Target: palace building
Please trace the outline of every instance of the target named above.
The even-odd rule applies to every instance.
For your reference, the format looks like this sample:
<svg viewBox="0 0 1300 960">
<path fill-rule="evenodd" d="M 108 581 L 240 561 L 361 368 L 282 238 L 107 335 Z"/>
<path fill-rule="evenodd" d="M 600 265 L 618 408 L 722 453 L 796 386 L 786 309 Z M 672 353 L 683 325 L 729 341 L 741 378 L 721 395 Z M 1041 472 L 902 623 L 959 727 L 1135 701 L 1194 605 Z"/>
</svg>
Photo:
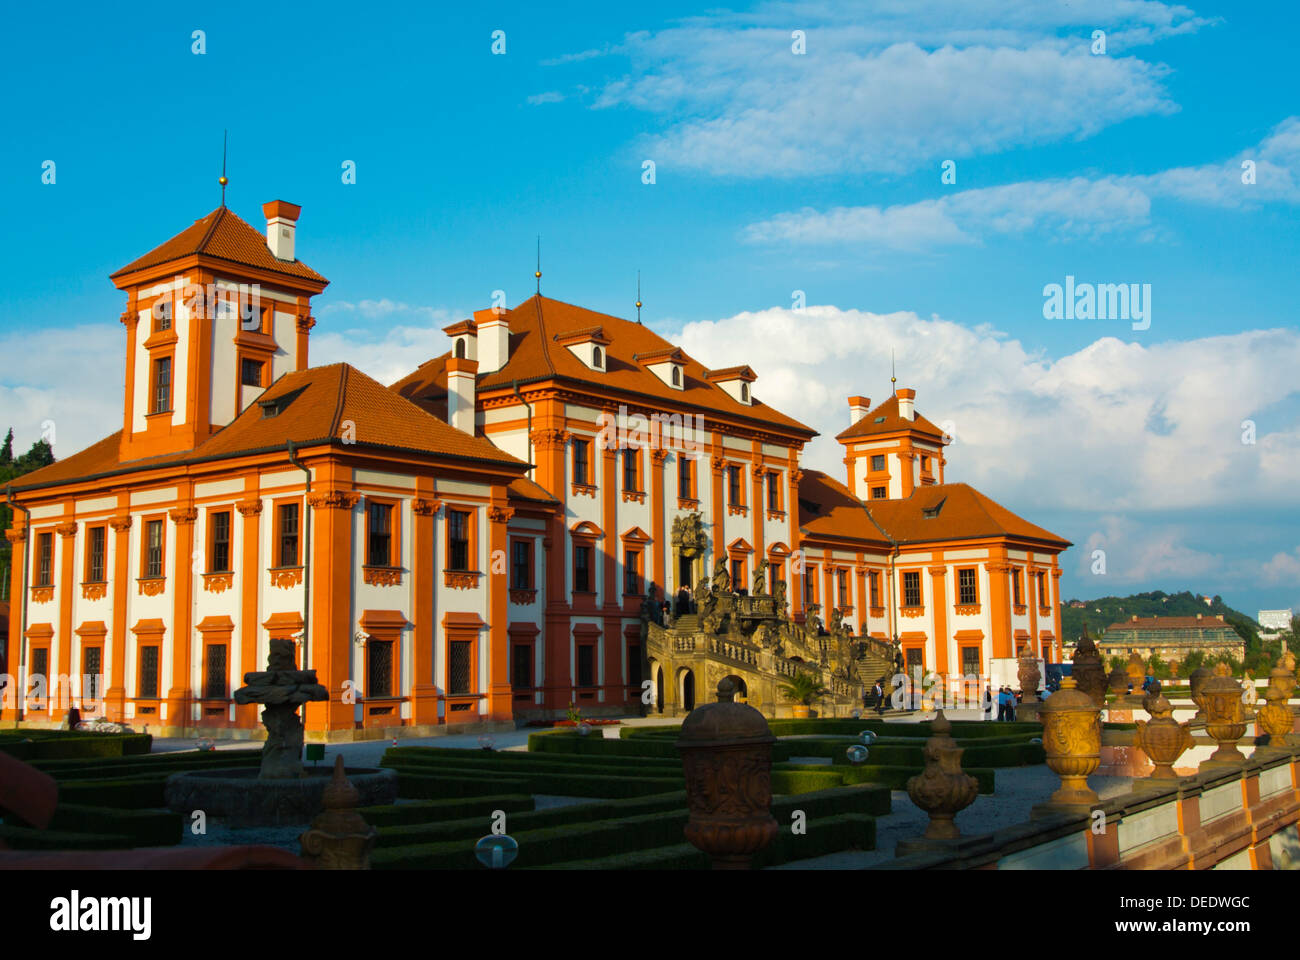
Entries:
<svg viewBox="0 0 1300 960">
<path fill-rule="evenodd" d="M 329 282 L 296 257 L 297 206 L 277 200 L 264 206 L 265 233 L 223 206 L 111 276 L 126 296 L 123 417 L 120 431 L 14 483 L 9 671 L 20 676 L 0 715 L 4 723 L 58 725 L 70 706 L 164 734 L 259 735 L 257 708 L 232 702 L 244 672 L 263 669 L 271 638 L 293 638 L 300 664 L 316 670 L 331 699 L 306 705 L 307 737 L 318 740 L 435 733 L 562 716 L 571 703 L 589 714 L 690 710 L 696 688 L 729 663 L 756 663 L 768 633 L 745 633 L 741 611 L 756 609 L 803 633 L 794 662 L 816 659 L 849 684 L 825 637 L 851 638 L 946 679 L 987 675 L 1026 649 L 1045 659 L 1060 659 L 1059 554 L 1070 545 L 963 484 L 946 482 L 946 436 L 915 409 L 915 391 L 901 388 L 881 403 L 850 397 L 843 482 L 800 465 L 815 430 L 762 402 L 760 377 L 746 365 L 711 370 L 643 325 L 540 296 L 446 326 L 447 350 L 388 387 L 346 364 L 310 367 L 311 301 Z M 714 610 L 720 596 L 737 617 L 709 622 L 728 636 L 700 646 L 702 661 L 680 663 L 656 651 L 665 625 Z"/>
</svg>

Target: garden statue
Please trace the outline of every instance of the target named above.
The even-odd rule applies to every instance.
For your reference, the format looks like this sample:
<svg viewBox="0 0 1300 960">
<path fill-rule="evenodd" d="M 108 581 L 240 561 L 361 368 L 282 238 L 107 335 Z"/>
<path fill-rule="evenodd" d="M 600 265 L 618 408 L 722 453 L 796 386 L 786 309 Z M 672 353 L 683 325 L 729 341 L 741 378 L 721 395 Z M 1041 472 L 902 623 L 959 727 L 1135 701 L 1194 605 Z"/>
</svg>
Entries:
<svg viewBox="0 0 1300 960">
<path fill-rule="evenodd" d="M 1149 778 L 1157 780 L 1177 778 L 1173 765 L 1182 753 L 1194 745 L 1189 723 L 1178 724 L 1172 717 L 1172 706 L 1168 700 L 1157 693 L 1153 698 L 1149 695 L 1144 702 L 1152 720 L 1137 720 L 1136 744 L 1155 765 Z M 1135 780 L 1134 789 L 1140 789 L 1143 781 Z"/>
<path fill-rule="evenodd" d="M 245 685 L 234 692 L 233 699 L 238 704 L 260 703 L 265 705 L 261 720 L 269 733 L 261 754 L 260 779 L 298 778 L 305 776 L 301 761 L 303 742 L 303 725 L 298 713 L 299 707 L 308 702 L 329 700 L 329 694 L 326 688 L 316 682 L 316 670 L 295 670 L 294 641 L 287 638 L 271 638 L 267 671 L 245 673 Z"/>
<path fill-rule="evenodd" d="M 754 596 L 763 596 L 766 592 L 766 573 L 770 563 L 765 559 L 760 559 L 755 566 L 752 581 L 751 594 Z"/>
<path fill-rule="evenodd" d="M 955 814 L 975 801 L 978 791 L 978 781 L 961 770 L 962 749 L 950 735 L 951 723 L 940 709 L 931 723 L 932 736 L 926 741 L 923 751 L 925 764 L 923 772 L 910 778 L 906 784 L 908 794 L 914 804 L 928 813 L 930 821 L 924 835 L 925 840 L 957 840 L 961 835 L 955 824 Z"/>
<path fill-rule="evenodd" d="M 725 558 L 718 558 L 715 567 L 712 578 L 712 591 L 716 594 L 726 594 L 732 591 L 731 579 L 728 572 Z"/>
</svg>

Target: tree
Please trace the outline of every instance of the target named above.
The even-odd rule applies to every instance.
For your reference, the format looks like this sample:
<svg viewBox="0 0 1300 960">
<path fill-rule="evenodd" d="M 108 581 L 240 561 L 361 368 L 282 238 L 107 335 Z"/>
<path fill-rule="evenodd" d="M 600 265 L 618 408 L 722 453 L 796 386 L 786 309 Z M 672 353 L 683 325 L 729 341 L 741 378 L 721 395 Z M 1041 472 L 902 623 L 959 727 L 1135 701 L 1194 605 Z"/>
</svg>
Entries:
<svg viewBox="0 0 1300 960">
<path fill-rule="evenodd" d="M 0 449 L 0 466 L 7 466 L 13 462 L 13 429 L 10 427 L 3 445 Z"/>
</svg>

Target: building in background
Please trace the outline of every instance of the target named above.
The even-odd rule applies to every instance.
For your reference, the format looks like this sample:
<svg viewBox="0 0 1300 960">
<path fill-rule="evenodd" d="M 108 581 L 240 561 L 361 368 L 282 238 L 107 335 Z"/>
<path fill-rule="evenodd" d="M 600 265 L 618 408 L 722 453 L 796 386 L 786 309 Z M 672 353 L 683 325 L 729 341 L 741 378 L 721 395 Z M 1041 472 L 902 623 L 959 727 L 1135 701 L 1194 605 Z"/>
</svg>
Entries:
<svg viewBox="0 0 1300 960">
<path fill-rule="evenodd" d="M 1190 653 L 1199 652 L 1210 658 L 1227 655 L 1238 661 L 1244 660 L 1246 642 L 1222 616 L 1198 614 L 1194 616 L 1146 617 L 1132 616 L 1129 620 L 1111 624 L 1096 645 L 1104 660 L 1117 655 L 1127 658 L 1132 652 L 1136 652 L 1145 660 L 1155 655 L 1167 662 L 1184 662 Z"/>
</svg>

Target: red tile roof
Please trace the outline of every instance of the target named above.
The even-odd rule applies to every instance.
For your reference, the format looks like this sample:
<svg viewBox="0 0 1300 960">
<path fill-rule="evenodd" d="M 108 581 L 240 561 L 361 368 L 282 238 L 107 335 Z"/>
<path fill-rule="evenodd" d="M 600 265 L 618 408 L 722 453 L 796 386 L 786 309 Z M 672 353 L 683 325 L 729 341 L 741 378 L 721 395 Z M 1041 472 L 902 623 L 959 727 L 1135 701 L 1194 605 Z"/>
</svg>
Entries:
<svg viewBox="0 0 1300 960">
<path fill-rule="evenodd" d="M 1231 625 L 1225 622 L 1220 615 L 1206 615 L 1199 619 L 1195 616 L 1158 616 L 1132 619 L 1115 623 L 1106 628 L 1106 632 L 1117 631 L 1146 630 L 1160 629 L 1164 630 L 1223 629 L 1234 629 Z"/>
<path fill-rule="evenodd" d="M 499 464 L 508 473 L 519 473 L 525 464 L 486 440 L 455 429 L 347 364 L 340 363 L 283 375 L 237 418 L 191 451 L 123 462 L 119 460 L 120 431 L 67 458 L 25 476 L 15 490 L 82 479 L 106 474 L 197 462 L 283 448 L 290 439 L 298 446 L 341 440 L 346 422 L 351 422 L 357 448 L 399 450 Z M 279 414 L 264 417 L 263 405 L 282 400 Z M 537 492 L 521 486 L 521 492 L 533 494 Z"/>
<path fill-rule="evenodd" d="M 112 278 L 197 254 L 326 284 L 325 278 L 299 260 L 287 261 L 277 259 L 267 246 L 264 234 L 223 206 L 213 211 L 159 246 L 111 274 Z"/>
<path fill-rule="evenodd" d="M 906 431 L 911 431 L 930 436 L 941 441 L 945 432 L 918 413 L 913 420 L 906 420 L 900 415 L 897 395 L 878 405 L 860 420 L 837 435 L 836 440 L 845 440 Z"/>
<path fill-rule="evenodd" d="M 888 540 L 876 525 L 859 500 L 845 486 L 824 473 L 813 470 L 804 470 L 799 482 L 799 526 L 804 536 L 857 540 L 872 544 L 884 550 L 889 547 Z"/>
<path fill-rule="evenodd" d="M 964 483 L 918 486 L 908 498 L 891 500 L 870 500 L 866 505 L 873 518 L 895 540 L 902 544 L 995 537 L 1010 537 L 1042 542 L 1063 549 L 1072 544 L 1043 528 L 1029 522 Z"/>
<path fill-rule="evenodd" d="M 817 435 L 815 430 L 755 399 L 752 405 L 741 404 L 721 387 L 708 381 L 708 369 L 684 353 L 683 390 L 673 389 L 637 361 L 638 355 L 673 349 L 673 345 L 643 325 L 537 295 L 508 312 L 510 357 L 502 369 L 480 375 L 476 384 L 479 391 L 551 379 L 572 381 L 615 392 L 621 391 L 664 402 L 673 408 L 690 407 L 740 420 L 748 420 L 807 440 Z M 429 409 L 446 395 L 446 353 L 431 360 L 391 386 L 393 390 Z M 555 343 L 555 338 L 599 327 L 611 341 L 606 350 L 606 371 L 593 371 L 568 349 Z"/>
</svg>

